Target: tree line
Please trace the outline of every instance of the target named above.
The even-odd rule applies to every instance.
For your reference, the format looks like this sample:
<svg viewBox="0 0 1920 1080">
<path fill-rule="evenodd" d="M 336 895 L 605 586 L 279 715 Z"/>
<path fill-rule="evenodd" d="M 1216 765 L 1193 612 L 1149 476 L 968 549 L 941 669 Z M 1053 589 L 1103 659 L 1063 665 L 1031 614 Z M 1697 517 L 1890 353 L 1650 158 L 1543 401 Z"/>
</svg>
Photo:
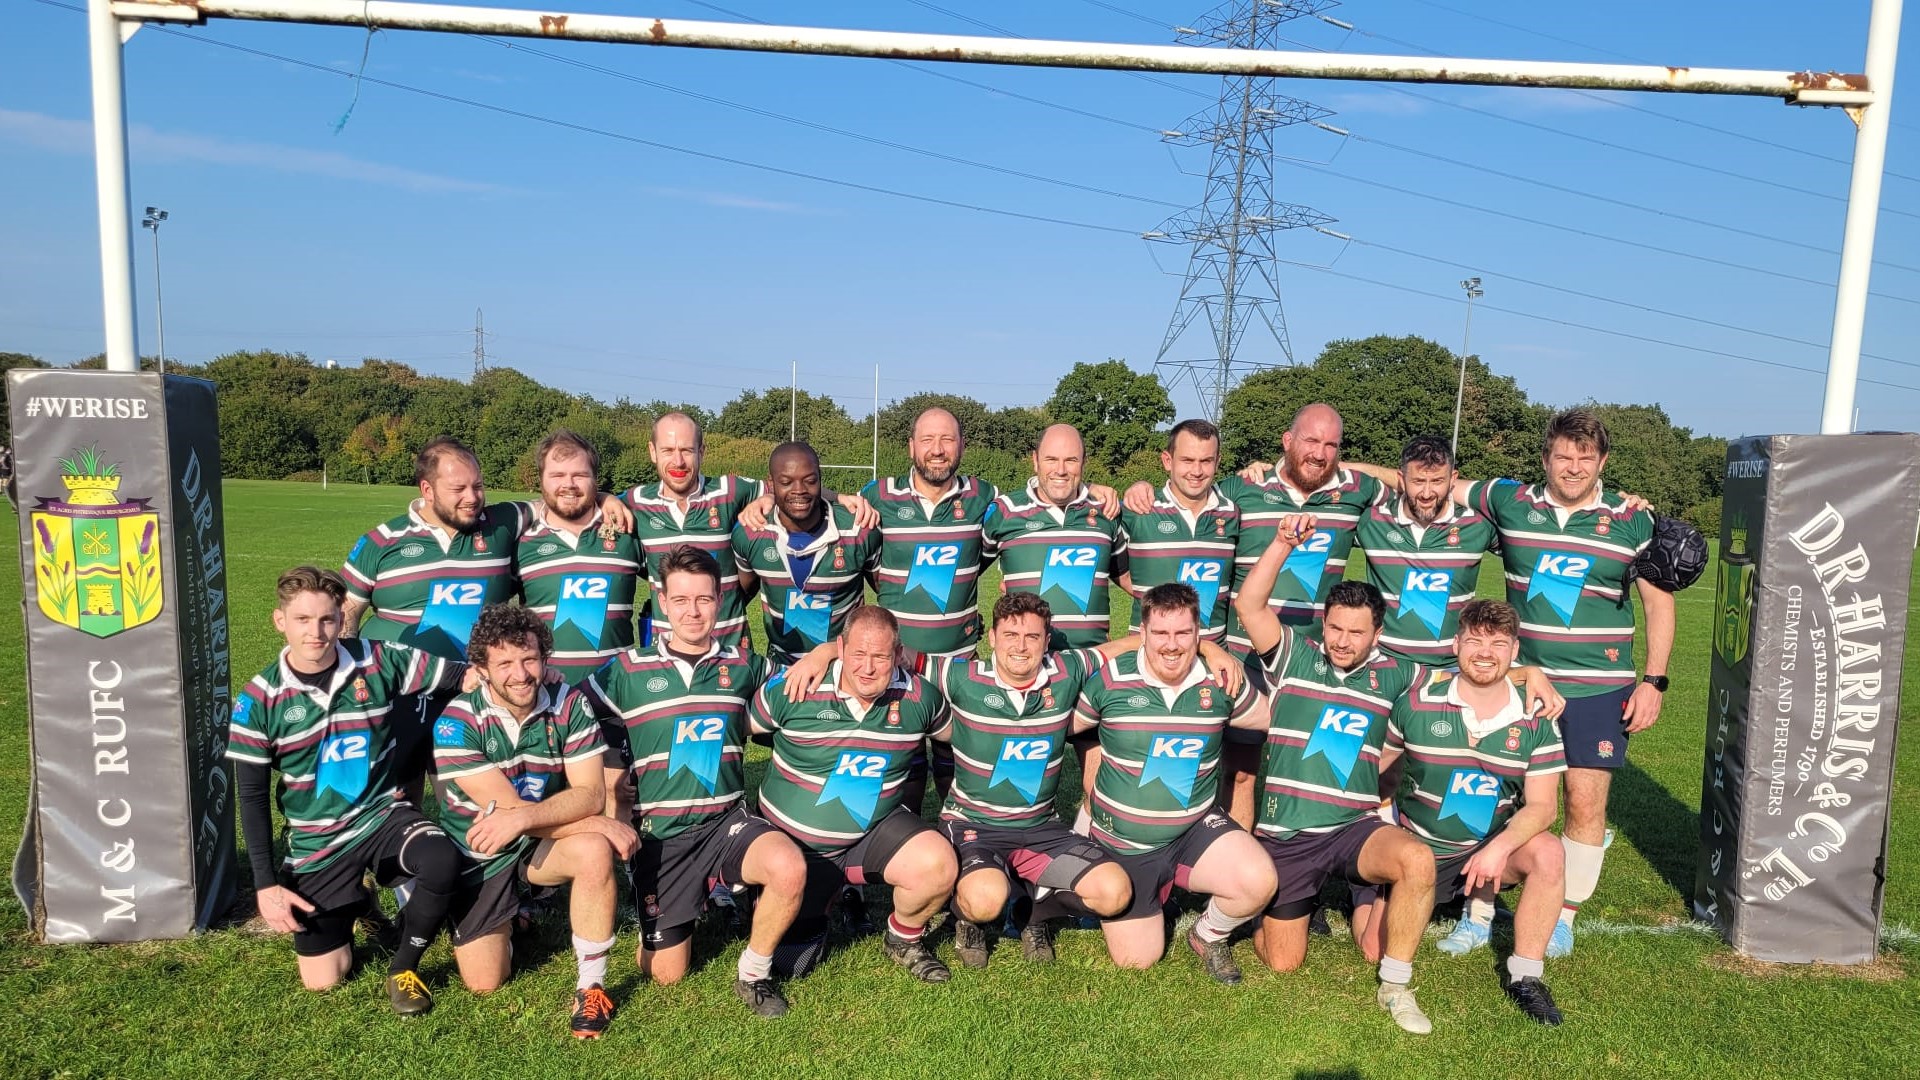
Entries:
<svg viewBox="0 0 1920 1080">
<path fill-rule="evenodd" d="M 302 354 L 267 351 L 230 352 L 201 365 L 170 363 L 169 371 L 208 379 L 217 386 L 224 472 L 232 478 L 411 483 L 413 454 L 429 437 L 448 432 L 474 448 L 490 486 L 526 491 L 535 485 L 534 447 L 554 427 L 572 428 L 600 449 L 602 481 L 614 490 L 657 479 L 646 450 L 653 420 L 667 410 L 688 412 L 707 430 L 707 471 L 762 475 L 769 450 L 792 433 L 815 446 L 828 466 L 872 465 L 876 417 L 853 415 L 830 397 L 779 387 L 744 392 L 717 411 L 682 402 L 612 400 L 561 391 L 512 368 L 491 368 L 466 381 L 420 373 L 408 365 L 371 357 L 355 368 L 317 365 Z M 1330 402 L 1346 419 L 1345 454 L 1349 459 L 1396 465 L 1400 448 L 1415 434 L 1450 434 L 1459 356 L 1422 337 L 1376 337 L 1331 342 L 1313 363 L 1257 372 L 1229 393 L 1223 414 L 1223 459 L 1231 465 L 1279 456 L 1281 436 L 1297 408 L 1312 401 Z M 913 418 L 928 406 L 944 406 L 960 419 L 968 439 L 966 470 L 1003 487 L 1021 487 L 1030 475 L 1028 456 L 1047 423 L 1072 423 L 1087 437 L 1088 479 L 1120 485 L 1162 478 L 1158 455 L 1176 411 L 1161 381 L 1113 359 L 1075 364 L 1042 405 L 994 408 L 966 395 L 920 392 L 882 407 L 877 418 L 879 473 L 896 476 L 908 468 L 905 446 Z M 1660 405 L 1593 402 L 1615 443 L 1606 481 L 1716 534 L 1726 441 L 1674 425 Z M 1511 377 L 1496 375 L 1476 357 L 1469 357 L 1460 431 L 1460 466 L 1463 476 L 1538 479 L 1542 431 L 1555 406 L 1532 401 Z M 852 490 L 867 479 L 864 469 L 829 469 L 828 485 Z M 54 366 L 33 355 L 0 352 L 0 369 Z M 99 369 L 97 355 L 67 366 Z"/>
</svg>

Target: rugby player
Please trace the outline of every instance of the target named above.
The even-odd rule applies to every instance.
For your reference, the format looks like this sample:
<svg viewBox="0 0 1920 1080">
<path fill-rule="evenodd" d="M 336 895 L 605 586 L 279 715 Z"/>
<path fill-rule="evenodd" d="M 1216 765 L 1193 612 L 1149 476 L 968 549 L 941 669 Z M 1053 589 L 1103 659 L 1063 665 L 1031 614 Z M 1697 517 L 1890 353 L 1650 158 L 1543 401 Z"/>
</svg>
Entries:
<svg viewBox="0 0 1920 1080">
<path fill-rule="evenodd" d="M 790 664 L 810 650 L 839 636 L 848 614 L 862 605 L 865 583 L 879 563 L 882 539 L 878 529 L 858 526 L 851 511 L 831 506 L 823 499 L 818 454 L 806 443 L 790 442 L 775 446 L 769 458 L 769 485 L 776 511 L 760 528 L 743 523 L 732 533 L 732 555 L 744 595 L 760 590 L 770 659 Z"/>
<path fill-rule="evenodd" d="M 561 672 L 567 685 L 576 684 L 614 654 L 635 643 L 634 606 L 638 580 L 644 572 L 642 543 L 634 533 L 618 531 L 602 514 L 597 495 L 600 457 L 589 441 L 566 429 L 557 429 L 540 444 L 536 453 L 541 501 L 532 511 L 514 546 L 514 567 L 522 587 L 523 603 L 547 625 L 555 642 L 549 665 Z"/>
<path fill-rule="evenodd" d="M 597 1039 L 612 1021 L 615 1006 L 604 990 L 609 955 L 614 944 L 617 895 L 613 866 L 632 854 L 638 840 L 629 824 L 600 815 L 605 803 L 601 765 L 605 748 L 597 723 L 565 707 L 562 687 L 550 686 L 546 672 L 553 639 L 545 623 L 526 607 L 504 603 L 485 609 L 472 630 L 468 653 L 482 685 L 450 702 L 434 725 L 436 789 L 442 802 L 440 818 L 468 859 L 453 910 L 453 953 L 463 982 L 476 994 L 497 990 L 511 974 L 513 921 L 520 907 L 520 886 L 553 887 L 570 884 L 570 924 L 577 971 L 570 1027 L 575 1038 Z"/>
<path fill-rule="evenodd" d="M 1389 605 L 1379 647 L 1390 655 L 1436 667 L 1449 667 L 1455 663 L 1454 644 L 1460 610 L 1476 595 L 1483 554 L 1497 546 L 1493 525 L 1484 515 L 1453 500 L 1457 474 L 1448 442 L 1435 436 L 1417 436 L 1407 443 L 1401 456 L 1397 487 L 1380 502 L 1362 512 L 1352 528 L 1353 539 L 1366 555 L 1367 580 L 1380 590 Z"/>
<path fill-rule="evenodd" d="M 1144 968 L 1158 961 L 1165 951 L 1166 931 L 1162 908 L 1175 884 L 1210 898 L 1187 940 L 1212 978 L 1237 985 L 1242 975 L 1232 955 L 1230 934 L 1264 909 L 1277 887 L 1272 865 L 1251 837 L 1227 815 L 1214 808 L 1222 743 L 1228 727 L 1256 729 L 1265 725 L 1258 697 L 1244 682 L 1235 694 L 1218 684 L 1198 658 L 1201 601 L 1191 586 L 1169 581 L 1148 591 L 1141 601 L 1144 645 L 1104 665 L 1084 683 L 1072 720 L 1077 732 L 1098 728 L 1102 749 L 1090 802 L 1091 836 L 1119 860 L 1132 884 L 1127 910 L 1101 924 L 1111 958 L 1121 967 Z"/>
<path fill-rule="evenodd" d="M 411 878 L 414 884 L 385 982 L 390 1004 L 403 1017 L 430 1011 L 434 999 L 417 972 L 419 960 L 448 914 L 461 872 L 461 856 L 448 836 L 405 798 L 399 774 L 397 740 L 391 718 L 396 698 L 458 690 L 465 667 L 396 642 L 341 639 L 347 585 L 334 572 L 303 565 L 279 576 L 272 624 L 286 642 L 277 659 L 241 688 L 232 713 L 227 756 L 236 763 L 237 803 L 260 916 L 275 932 L 291 933 L 303 986 L 322 991 L 344 980 L 353 968 L 353 926 L 372 901 L 362 879 L 369 870 L 383 887 Z M 275 873 L 271 804 L 272 772 L 281 773 L 280 809 L 287 822 L 286 884 Z"/>
<path fill-rule="evenodd" d="M 1553 958 L 1572 952 L 1574 915 L 1597 887 L 1607 841 L 1606 812 L 1612 773 L 1625 763 L 1629 737 L 1651 727 L 1660 716 L 1675 625 L 1674 596 L 1642 577 L 1633 581 L 1646 618 L 1645 675 L 1636 679 L 1634 664 L 1635 612 L 1626 590 L 1632 563 L 1654 538 L 1654 516 L 1629 496 L 1604 491 L 1601 480 L 1610 447 L 1607 430 L 1591 409 L 1577 408 L 1557 414 L 1548 424 L 1542 460 L 1545 483 L 1526 486 L 1510 480 L 1456 484 L 1456 498 L 1490 519 L 1499 532 L 1509 601 L 1520 614 L 1520 659 L 1541 666 L 1569 696 L 1560 724 L 1566 761 L 1564 825 L 1566 898 L 1547 952 Z"/>
<path fill-rule="evenodd" d="M 1091 649 L 1049 651 L 1051 613 L 1047 603 L 1032 592 L 1005 592 L 996 604 L 989 634 L 993 654 L 987 659 L 923 658 L 926 674 L 948 703 L 954 720 L 951 737 L 957 773 L 940 814 L 940 828 L 955 848 L 961 869 L 956 891 L 955 952 L 968 967 L 984 967 L 988 959 L 987 923 L 998 923 L 1017 881 L 1031 887 L 1033 904 L 1020 935 L 1022 953 L 1030 962 L 1054 959 L 1047 919 L 1060 915 L 1115 918 L 1129 907 L 1132 887 L 1125 869 L 1098 844 L 1064 826 L 1054 814 L 1054 802 L 1071 715 L 1086 681 L 1109 660 L 1139 649 L 1137 635 Z M 1239 665 L 1217 649 L 1209 664 L 1230 694 L 1238 689 Z"/>
<path fill-rule="evenodd" d="M 1551 719 L 1530 716 L 1508 676 L 1519 651 L 1519 616 L 1509 604 L 1475 598 L 1460 610 L 1454 649 L 1460 665 L 1431 672 L 1392 708 L 1382 760 L 1382 775 L 1400 770 L 1394 804 L 1397 821 L 1428 845 L 1437 860 L 1435 904 L 1465 896 L 1489 899 L 1495 891 L 1517 885 L 1523 887 L 1514 916 L 1514 949 L 1506 964 L 1505 992 L 1526 1015 L 1543 1025 L 1558 1025 L 1563 1018 L 1542 978 L 1546 948 L 1564 898 L 1563 847 L 1550 831 L 1558 812 L 1559 779 L 1565 764 L 1558 732 Z M 1464 917 L 1454 932 L 1456 955 L 1488 945 L 1488 930 Z"/>
<path fill-rule="evenodd" d="M 1055 424 L 1044 430 L 1032 455 L 1033 476 L 1021 492 L 1002 492 L 984 526 L 983 558 L 999 558 L 1006 592 L 1030 592 L 1045 600 L 1052 613 L 1053 649 L 1091 648 L 1110 639 L 1110 580 L 1127 572 L 1127 542 L 1117 514 L 1107 510 L 1099 489 L 1083 483 L 1084 441 L 1072 425 Z"/>
<path fill-rule="evenodd" d="M 767 685 L 755 694 L 750 715 L 754 733 L 771 736 L 772 759 L 758 796 L 762 815 L 798 842 L 808 861 L 808 888 L 802 918 L 790 935 L 803 949 L 817 953 L 824 935 L 826 905 L 844 886 L 883 882 L 893 887 L 893 911 L 887 918 L 883 940 L 887 956 L 922 982 L 946 982 L 952 975 L 924 938 L 928 922 L 952 894 L 958 870 L 952 847 L 900 799 L 911 761 L 927 738 L 947 739 L 951 721 L 945 701 L 924 678 L 899 668 L 898 623 L 886 609 L 870 606 L 852 610 L 839 633 L 840 655 L 822 684 L 796 701 Z"/>
<path fill-rule="evenodd" d="M 1216 484 L 1221 433 L 1208 421 L 1193 418 L 1174 426 L 1160 458 L 1168 480 L 1143 509 L 1136 510 L 1142 485 L 1136 484 L 1121 516 L 1128 559 L 1120 580 L 1134 597 L 1134 623 L 1129 630 L 1138 632 L 1142 599 L 1150 589 L 1164 583 L 1181 583 L 1194 589 L 1198 598 L 1201 640 L 1226 643 L 1235 586 L 1236 554 L 1242 530 L 1242 511 Z M 1244 830 L 1252 823 L 1258 738 L 1244 734 L 1229 734 L 1223 760 L 1225 783 L 1219 785 L 1221 804 Z M 1090 788 L 1097 767 L 1097 746 L 1082 766 Z"/>
<path fill-rule="evenodd" d="M 634 530 L 646 552 L 650 593 L 657 598 L 664 590 L 663 563 L 668 554 L 681 544 L 691 544 L 713 556 L 721 568 L 721 600 L 715 635 L 725 647 L 738 647 L 747 636 L 746 607 L 749 596 L 741 590 L 730 552 L 731 537 L 737 520 L 761 528 L 773 507 L 760 480 L 732 475 L 709 477 L 703 472 L 704 434 L 698 422 L 681 411 L 662 414 L 653 424 L 647 452 L 660 478 L 657 482 L 633 486 L 623 497 L 634 517 Z M 878 523 L 873 510 L 859 496 L 843 495 L 826 497 L 854 514 L 856 524 L 865 527 Z"/>
<path fill-rule="evenodd" d="M 741 646 L 725 644 L 716 632 L 722 605 L 721 568 L 712 555 L 690 544 L 680 544 L 659 561 L 658 608 L 671 631 L 657 635 L 652 646 L 624 651 L 582 683 L 571 708 L 598 716 L 609 750 L 605 764 L 610 815 L 635 824 L 641 838 L 632 869 L 642 931 L 635 958 L 641 972 L 663 986 L 679 982 L 691 967 L 693 930 L 713 885 L 758 888 L 747 943 L 738 960 L 734 991 L 759 1017 L 784 1016 L 789 1004 L 773 980 L 776 949 L 798 913 L 806 877 L 805 863 L 794 841 L 747 808 L 743 764 L 749 702 L 762 685 L 785 677 L 789 695 L 812 687 L 827 662 L 815 655 L 838 649 L 825 645 L 793 669 L 783 670 Z"/>
</svg>

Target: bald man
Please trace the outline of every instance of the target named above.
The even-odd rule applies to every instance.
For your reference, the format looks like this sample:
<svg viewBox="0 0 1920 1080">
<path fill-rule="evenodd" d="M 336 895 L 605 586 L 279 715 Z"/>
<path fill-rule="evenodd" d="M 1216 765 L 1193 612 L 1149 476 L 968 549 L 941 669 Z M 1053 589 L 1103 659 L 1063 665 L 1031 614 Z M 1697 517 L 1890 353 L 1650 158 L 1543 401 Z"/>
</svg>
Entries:
<svg viewBox="0 0 1920 1080">
<path fill-rule="evenodd" d="M 1032 456 L 1033 475 L 1023 491 L 1001 493 L 985 526 L 983 553 L 986 559 L 1000 558 L 1005 592 L 1033 592 L 1046 601 L 1052 613 L 1053 649 L 1093 648 L 1111 638 L 1110 581 L 1127 572 L 1127 543 L 1117 516 L 1105 512 L 1103 498 L 1083 481 L 1085 454 L 1083 437 L 1072 425 L 1056 424 L 1045 429 Z"/>
</svg>

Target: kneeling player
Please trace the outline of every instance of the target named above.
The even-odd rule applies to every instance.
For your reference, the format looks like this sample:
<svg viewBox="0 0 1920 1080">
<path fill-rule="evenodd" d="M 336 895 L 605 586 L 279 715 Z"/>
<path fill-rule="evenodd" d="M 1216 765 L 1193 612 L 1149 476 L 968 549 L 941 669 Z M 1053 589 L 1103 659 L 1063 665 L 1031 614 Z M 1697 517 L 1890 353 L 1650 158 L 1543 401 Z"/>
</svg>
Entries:
<svg viewBox="0 0 1920 1080">
<path fill-rule="evenodd" d="M 1562 1018 L 1542 978 L 1547 947 L 1564 899 L 1564 848 L 1550 830 L 1557 814 L 1559 777 L 1566 767 L 1560 738 L 1553 720 L 1531 716 L 1506 676 L 1519 651 L 1519 618 L 1508 603 L 1476 599 L 1464 606 L 1454 644 L 1460 667 L 1434 672 L 1394 705 L 1382 766 L 1389 769 L 1398 755 L 1402 772 L 1395 801 L 1398 820 L 1432 849 L 1437 860 L 1435 904 L 1461 897 L 1490 898 L 1495 889 L 1523 886 L 1514 917 L 1514 952 L 1507 962 L 1506 994 L 1533 1020 L 1557 1026 Z M 1452 951 L 1464 953 L 1488 944 L 1488 927 L 1463 912 Z"/>
<path fill-rule="evenodd" d="M 901 792 L 913 759 L 928 737 L 946 740 L 950 722 L 945 702 L 925 679 L 900 669 L 898 626 L 891 612 L 875 607 L 854 608 L 839 635 L 840 655 L 822 685 L 795 702 L 777 687 L 763 687 L 754 697 L 751 718 L 755 732 L 772 736 L 772 759 L 758 798 L 764 816 L 799 842 L 809 861 L 808 897 L 791 936 L 816 958 L 824 943 L 826 906 L 846 883 L 858 886 L 882 880 L 893 887 L 893 908 L 883 937 L 887 956 L 923 982 L 946 982 L 952 974 L 923 938 L 927 924 L 952 893 L 958 870 L 952 846 L 902 803 Z"/>
<path fill-rule="evenodd" d="M 390 962 L 386 987 L 393 1010 L 402 1016 L 426 1013 L 434 1001 L 416 971 L 420 958 L 444 921 L 458 883 L 462 861 L 450 838 L 404 798 L 396 768 L 402 740 L 390 722 L 397 698 L 456 690 L 466 667 L 393 642 L 341 638 L 345 582 L 334 572 L 303 565 L 280 575 L 273 621 L 286 643 L 277 660 L 241 688 L 233 712 L 227 756 L 237 763 L 237 799 L 261 917 L 274 930 L 292 934 L 302 983 L 310 990 L 324 990 L 344 980 L 353 967 L 353 925 L 372 900 L 362 883 L 368 870 L 385 887 L 412 879 L 411 901 L 403 908 L 400 942 Z M 287 885 L 276 880 L 270 802 L 273 770 L 283 774 L 280 808 L 288 823 Z"/>
<path fill-rule="evenodd" d="M 940 828 L 956 850 L 960 871 L 955 898 L 957 956 L 970 967 L 984 967 L 988 959 L 987 924 L 998 925 L 1016 879 L 1032 886 L 1034 905 L 1020 936 L 1023 955 L 1032 961 L 1051 961 L 1054 950 L 1045 924 L 1051 915 L 1119 916 L 1129 904 L 1132 889 L 1125 869 L 1097 843 L 1067 828 L 1053 813 L 1070 716 L 1086 679 L 1106 661 L 1095 649 L 1048 652 L 1051 612 L 1047 603 L 1034 593 L 1005 592 L 995 605 L 990 633 L 991 657 L 985 660 L 927 657 L 928 676 L 949 703 L 956 777 L 940 814 Z"/>
<path fill-rule="evenodd" d="M 470 859 L 454 909 L 453 954 L 467 988 L 482 994 L 501 987 L 511 972 L 511 933 L 521 885 L 570 886 L 570 922 L 578 969 L 570 1029 L 577 1038 L 598 1038 L 611 1021 L 615 1007 L 603 988 L 613 939 L 617 896 L 613 864 L 631 855 L 637 842 L 631 826 L 601 815 L 605 802 L 601 764 L 605 747 L 597 724 L 580 710 L 570 710 L 546 681 L 552 634 L 534 612 L 522 606 L 502 604 L 485 608 L 473 629 L 467 649 L 483 685 L 451 702 L 434 726 L 435 772 L 446 824 Z"/>
<path fill-rule="evenodd" d="M 1143 647 L 1104 664 L 1084 685 L 1073 719 L 1076 731 L 1098 727 L 1101 752 L 1090 800 L 1091 836 L 1119 859 L 1131 882 L 1132 899 L 1126 910 L 1102 924 L 1110 955 L 1122 967 L 1145 968 L 1160 960 L 1166 944 L 1162 907 L 1174 885 L 1211 897 L 1188 940 L 1212 977 L 1224 983 L 1237 984 L 1242 977 L 1231 951 L 1230 934 L 1264 909 L 1277 886 L 1273 868 L 1251 836 L 1214 805 L 1219 785 L 1218 766 L 1227 727 L 1259 729 L 1266 725 L 1258 697 L 1244 684 L 1230 694 L 1211 676 L 1198 658 L 1199 600 L 1191 586 L 1171 582 L 1149 589 L 1142 600 Z"/>
<path fill-rule="evenodd" d="M 806 862 L 792 839 L 746 808 L 743 763 L 748 703 L 762 686 L 785 675 L 790 688 L 810 682 L 799 665 L 785 673 L 755 653 L 725 645 L 715 632 L 722 614 L 721 571 L 714 557 L 688 543 L 674 547 L 659 563 L 655 610 L 671 627 L 648 647 L 627 649 L 582 683 L 573 708 L 597 713 L 609 748 L 605 765 L 613 815 L 633 821 L 641 836 L 634 864 L 634 882 L 643 925 L 635 960 L 642 972 L 664 986 L 680 981 L 690 968 L 694 927 L 714 886 L 758 888 L 748 941 L 739 958 L 734 991 L 757 1016 L 784 1016 L 789 1004 L 773 980 L 776 950 L 799 910 L 806 879 Z"/>
</svg>

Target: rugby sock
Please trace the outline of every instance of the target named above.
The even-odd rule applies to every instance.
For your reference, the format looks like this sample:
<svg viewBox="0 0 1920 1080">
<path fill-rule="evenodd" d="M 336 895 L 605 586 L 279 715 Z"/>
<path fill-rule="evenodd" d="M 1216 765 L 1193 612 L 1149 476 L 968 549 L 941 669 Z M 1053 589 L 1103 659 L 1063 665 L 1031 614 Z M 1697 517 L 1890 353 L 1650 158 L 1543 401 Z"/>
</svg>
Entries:
<svg viewBox="0 0 1920 1080">
<path fill-rule="evenodd" d="M 1490 927 L 1494 913 L 1494 903 L 1490 900 L 1475 897 L 1468 901 L 1465 913 L 1466 920 L 1479 926 Z"/>
<path fill-rule="evenodd" d="M 1224 940 L 1238 927 L 1249 921 L 1254 916 L 1234 917 L 1227 916 L 1220 911 L 1217 900 L 1211 898 L 1206 907 L 1194 926 L 1193 931 L 1196 937 L 1204 943 L 1211 944 Z"/>
<path fill-rule="evenodd" d="M 576 989 L 583 990 L 595 985 L 604 985 L 608 968 L 608 961 L 611 950 L 615 943 L 614 936 L 598 943 L 577 935 L 571 936 L 577 963 L 577 976 Z"/>
<path fill-rule="evenodd" d="M 774 961 L 773 956 L 758 954 L 749 947 L 744 949 L 739 958 L 737 968 L 737 976 L 740 981 L 750 983 L 761 981 L 770 978 Z"/>
<path fill-rule="evenodd" d="M 921 940 L 926 927 L 910 927 L 900 922 L 896 915 L 889 913 L 887 920 L 887 928 L 889 933 L 901 940 L 911 942 Z"/>
<path fill-rule="evenodd" d="M 1411 981 L 1412 965 L 1410 961 L 1397 960 L 1391 957 L 1383 956 L 1378 967 L 1379 982 L 1400 986 L 1408 985 Z"/>
<path fill-rule="evenodd" d="M 390 962 L 389 973 L 394 974 L 418 968 L 421 958 L 445 919 L 453 901 L 453 891 L 441 892 L 428 889 L 417 883 L 409 903 L 401 912 L 401 932 L 399 944 Z"/>
<path fill-rule="evenodd" d="M 1509 957 L 1506 964 L 1510 982 L 1516 982 L 1526 977 L 1541 978 L 1544 973 L 1544 960 L 1539 958 L 1524 958 L 1516 954 Z"/>
<path fill-rule="evenodd" d="M 1566 895 L 1559 921 L 1570 926 L 1582 904 L 1588 900 L 1596 889 L 1604 857 L 1604 846 L 1586 844 L 1563 837 L 1562 841 L 1565 854 L 1565 873 Z"/>
</svg>

